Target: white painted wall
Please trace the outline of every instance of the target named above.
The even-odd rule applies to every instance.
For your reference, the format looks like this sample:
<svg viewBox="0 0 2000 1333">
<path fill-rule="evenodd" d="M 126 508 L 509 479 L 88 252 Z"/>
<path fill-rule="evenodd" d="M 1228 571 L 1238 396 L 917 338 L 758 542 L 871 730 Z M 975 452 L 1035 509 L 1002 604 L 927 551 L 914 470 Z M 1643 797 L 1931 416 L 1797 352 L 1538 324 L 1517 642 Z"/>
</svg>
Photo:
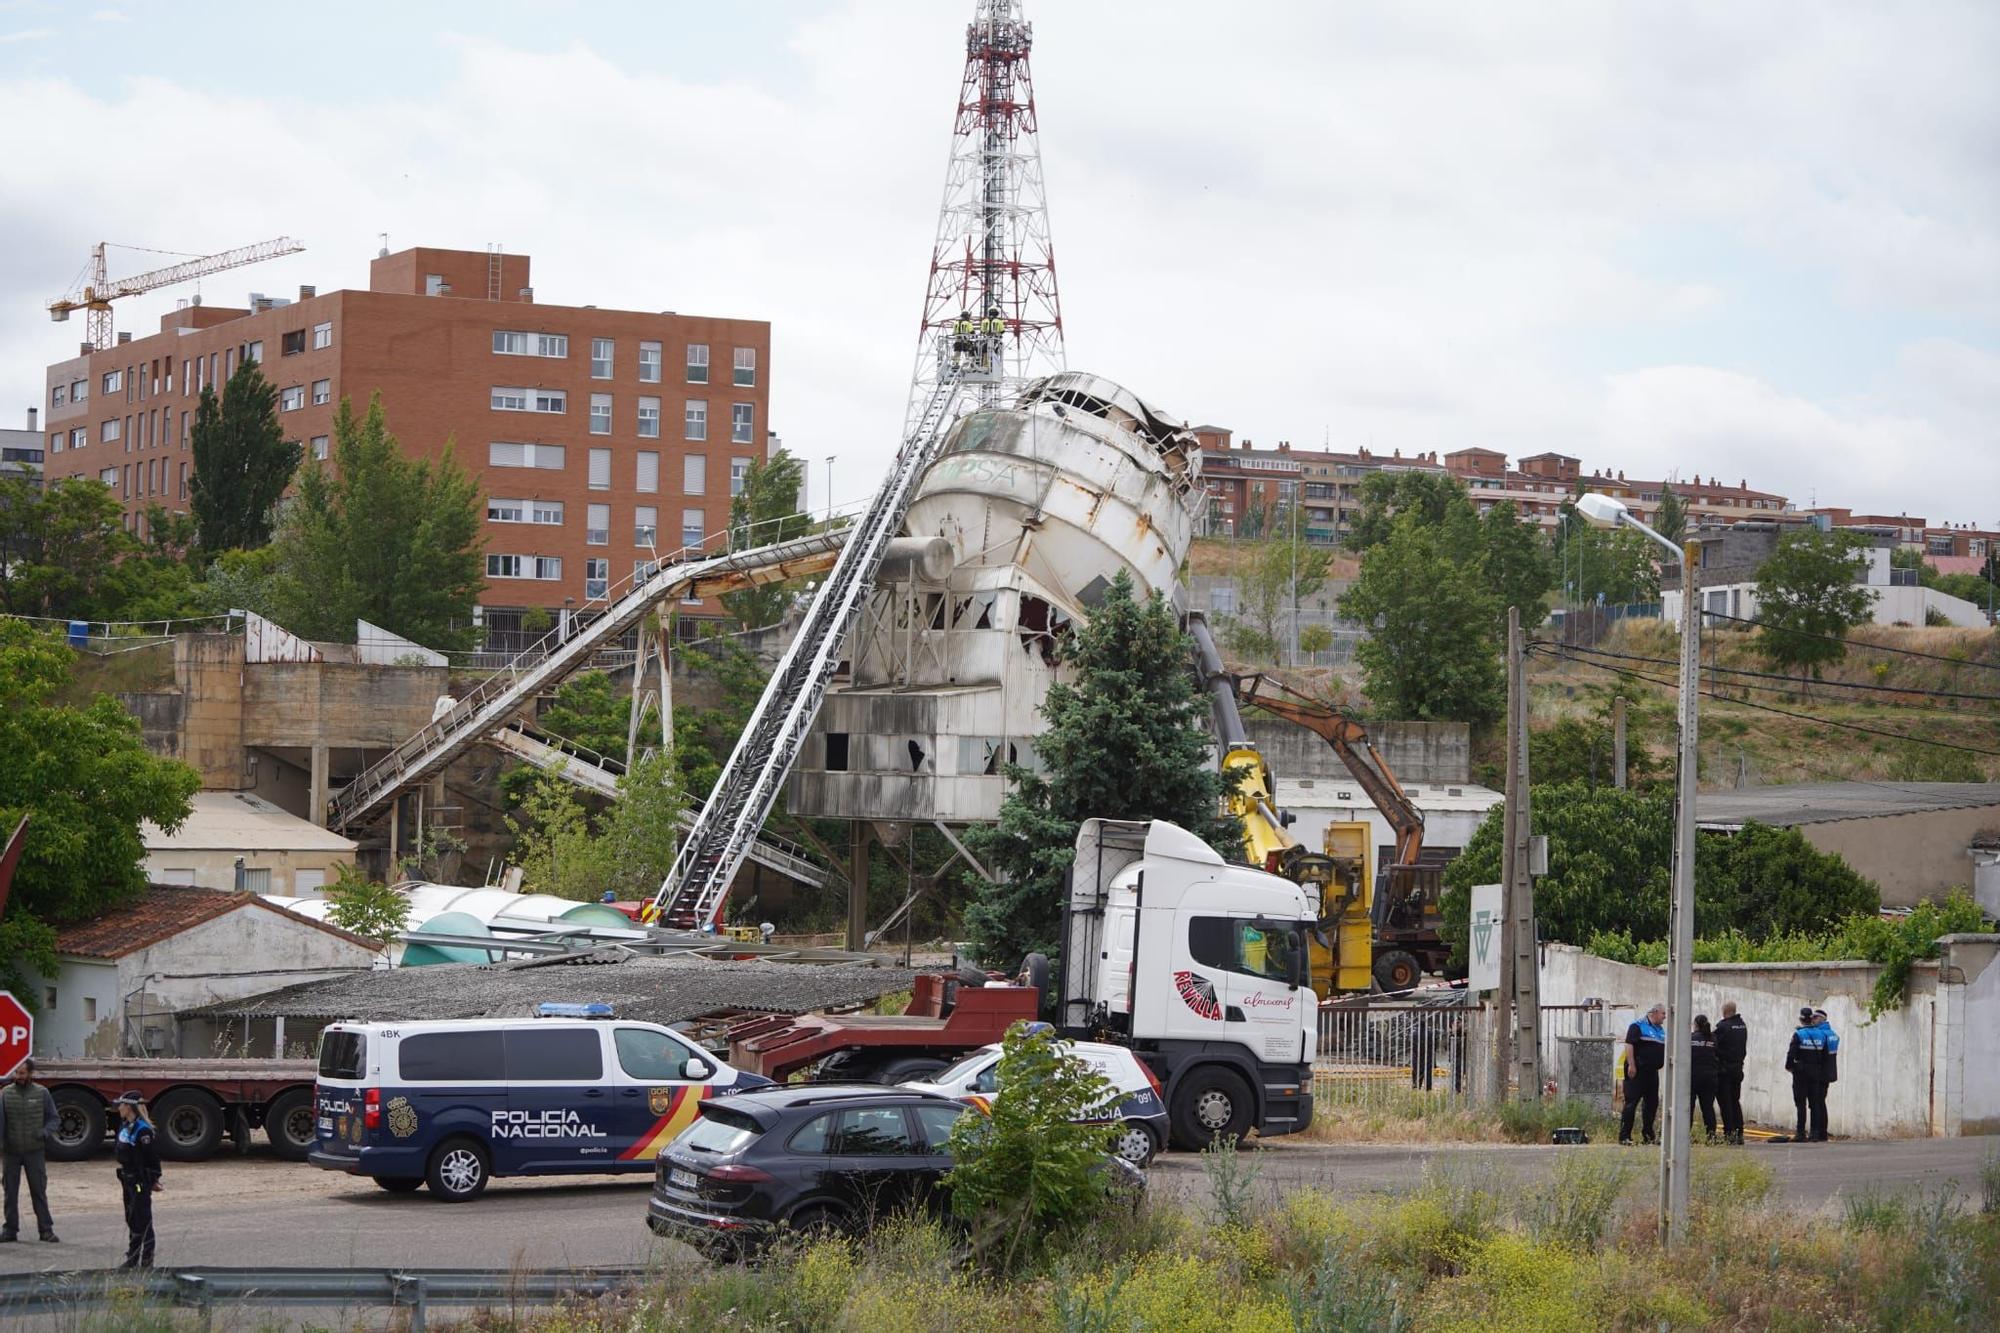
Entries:
<svg viewBox="0 0 2000 1333">
<path fill-rule="evenodd" d="M 1326 779 L 1292 780 L 1280 778 L 1276 795 L 1281 808 L 1296 817 L 1290 833 L 1306 846 L 1316 850 L 1323 846 L 1325 829 L 1330 823 L 1366 821 L 1372 826 L 1371 848 L 1395 844 L 1395 835 L 1386 818 L 1374 807 L 1357 783 Z M 1427 846 L 1464 848 L 1490 808 L 1503 802 L 1504 794 L 1476 784 L 1449 784 L 1463 793 L 1457 797 L 1447 796 L 1448 786 L 1417 783 L 1418 793 L 1413 800 L 1425 818 L 1424 840 Z"/>
<path fill-rule="evenodd" d="M 36 1016 L 33 1055 L 47 1059 L 76 1058 L 90 1053 L 88 1045 L 93 1034 L 107 1031 L 114 1035 L 121 996 L 118 984 L 118 971 L 114 963 L 99 960 L 63 959 L 54 978 L 43 978 L 40 1009 Z"/>
<path fill-rule="evenodd" d="M 1926 623 L 1927 611 L 1934 608 L 1954 626 L 1980 628 L 1988 624 L 1984 609 L 1962 599 L 1917 585 L 1868 585 L 1875 598 L 1871 613 L 1872 623 L 1880 625 L 1906 624 L 1919 627 Z M 1757 586 L 1754 582 L 1703 586 L 1704 609 L 1725 611 L 1732 615 L 1754 620 L 1758 612 Z M 1678 589 L 1663 590 L 1660 618 L 1670 623 L 1678 623 L 1680 615 L 1680 593 Z"/>
</svg>

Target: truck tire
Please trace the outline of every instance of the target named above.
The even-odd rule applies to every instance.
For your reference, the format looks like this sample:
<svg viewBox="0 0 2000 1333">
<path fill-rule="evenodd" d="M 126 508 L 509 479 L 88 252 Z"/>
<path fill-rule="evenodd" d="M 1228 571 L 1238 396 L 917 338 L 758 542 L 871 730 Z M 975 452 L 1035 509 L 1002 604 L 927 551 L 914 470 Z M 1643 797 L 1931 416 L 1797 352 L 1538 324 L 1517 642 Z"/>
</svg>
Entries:
<svg viewBox="0 0 2000 1333">
<path fill-rule="evenodd" d="M 304 1089 L 294 1088 L 280 1094 L 266 1108 L 263 1119 L 264 1132 L 276 1155 L 289 1160 L 304 1160 L 314 1145 L 316 1132 L 314 1103 L 311 1093 Z"/>
<path fill-rule="evenodd" d="M 106 1129 L 106 1108 L 97 1095 L 83 1088 L 63 1088 L 52 1093 L 58 1121 L 56 1133 L 47 1146 L 47 1157 L 60 1161 L 76 1161 L 88 1159 L 101 1151 Z"/>
<path fill-rule="evenodd" d="M 1254 1104 L 1251 1089 L 1237 1073 L 1219 1066 L 1204 1066 L 1182 1077 L 1174 1092 L 1169 1116 L 1173 1146 L 1185 1151 L 1202 1151 L 1218 1139 L 1240 1140 L 1253 1126 Z"/>
<path fill-rule="evenodd" d="M 1050 963 L 1046 955 L 1039 953 L 1030 953 L 1023 959 L 1020 975 L 1021 982 L 1036 993 L 1035 1017 L 1039 1019 L 1047 1013 L 1051 972 Z"/>
<path fill-rule="evenodd" d="M 153 1107 L 158 1152 L 162 1159 L 183 1162 L 204 1160 L 213 1154 L 222 1139 L 225 1127 L 224 1109 L 215 1097 L 199 1089 L 181 1088 L 165 1093 Z"/>
<path fill-rule="evenodd" d="M 926 1080 L 948 1068 L 948 1062 L 934 1057 L 907 1057 L 888 1061 L 874 1073 L 873 1080 L 879 1083 L 892 1086 L 911 1081 Z"/>
<path fill-rule="evenodd" d="M 1407 991 L 1417 986 L 1424 974 L 1421 965 L 1413 954 L 1402 950 L 1390 950 L 1376 956 L 1373 967 L 1374 978 L 1381 991 L 1388 993 Z"/>
<path fill-rule="evenodd" d="M 426 1180 L 432 1194 L 440 1200 L 453 1203 L 470 1201 L 484 1192 L 490 1176 L 490 1161 L 484 1149 L 470 1137 L 456 1137 L 446 1140 L 433 1151 L 427 1167 Z"/>
</svg>

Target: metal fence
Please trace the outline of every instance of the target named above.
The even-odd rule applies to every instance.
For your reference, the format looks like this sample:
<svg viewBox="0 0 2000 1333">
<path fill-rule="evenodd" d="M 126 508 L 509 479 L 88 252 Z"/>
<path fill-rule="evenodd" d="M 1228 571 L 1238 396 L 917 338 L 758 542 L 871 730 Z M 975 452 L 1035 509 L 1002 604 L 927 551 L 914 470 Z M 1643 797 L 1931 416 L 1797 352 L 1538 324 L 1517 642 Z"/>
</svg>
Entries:
<svg viewBox="0 0 2000 1333">
<path fill-rule="evenodd" d="M 1485 1002 L 1468 1003 L 1462 991 L 1391 1000 L 1362 997 L 1332 1001 L 1320 1008 L 1315 1094 L 1321 1106 L 1398 1110 L 1418 1116 L 1432 1109 L 1490 1101 L 1495 1009 Z M 1562 1037 L 1608 1034 L 1609 1013 L 1600 1001 L 1580 1005 L 1542 1006 L 1539 1018 L 1539 1044 L 1544 1081 L 1555 1079 Z"/>
</svg>

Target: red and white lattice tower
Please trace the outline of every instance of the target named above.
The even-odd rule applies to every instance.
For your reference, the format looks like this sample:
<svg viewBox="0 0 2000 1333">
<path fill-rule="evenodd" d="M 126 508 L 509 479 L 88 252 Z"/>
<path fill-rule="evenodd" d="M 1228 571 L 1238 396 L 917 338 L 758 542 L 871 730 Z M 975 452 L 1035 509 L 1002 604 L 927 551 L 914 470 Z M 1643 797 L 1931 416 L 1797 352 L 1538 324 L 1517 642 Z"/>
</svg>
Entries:
<svg viewBox="0 0 2000 1333">
<path fill-rule="evenodd" d="M 1033 27 L 1023 19 L 1021 0 L 977 0 L 975 17 L 967 30 L 967 53 L 921 323 L 911 398 L 911 413 L 920 412 L 940 374 L 939 347 L 964 311 L 977 321 L 995 309 L 1005 324 L 1000 377 L 974 384 L 981 405 L 1009 399 L 1024 381 L 1065 369 L 1061 316 L 1037 131 L 1037 119 L 1029 61 Z"/>
</svg>

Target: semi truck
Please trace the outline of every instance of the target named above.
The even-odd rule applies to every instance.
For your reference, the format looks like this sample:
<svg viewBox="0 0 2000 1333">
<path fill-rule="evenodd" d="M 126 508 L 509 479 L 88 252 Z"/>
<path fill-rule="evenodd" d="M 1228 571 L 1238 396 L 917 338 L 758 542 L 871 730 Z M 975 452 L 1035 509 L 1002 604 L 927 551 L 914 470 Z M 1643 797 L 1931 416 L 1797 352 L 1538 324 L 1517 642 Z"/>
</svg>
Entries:
<svg viewBox="0 0 2000 1333">
<path fill-rule="evenodd" d="M 278 1156 L 302 1160 L 314 1143 L 313 1092 L 317 1066 L 311 1061 L 260 1059 L 158 1059 L 55 1060 L 37 1063 L 37 1079 L 49 1089 L 57 1109 L 58 1127 L 47 1154 L 57 1160 L 83 1160 L 101 1152 L 115 1118 L 109 1107 L 120 1094 L 135 1090 L 146 1099 L 155 1124 L 158 1152 L 169 1161 L 199 1161 L 216 1153 L 226 1136 L 247 1150 L 252 1132 L 261 1130 Z"/>
</svg>

